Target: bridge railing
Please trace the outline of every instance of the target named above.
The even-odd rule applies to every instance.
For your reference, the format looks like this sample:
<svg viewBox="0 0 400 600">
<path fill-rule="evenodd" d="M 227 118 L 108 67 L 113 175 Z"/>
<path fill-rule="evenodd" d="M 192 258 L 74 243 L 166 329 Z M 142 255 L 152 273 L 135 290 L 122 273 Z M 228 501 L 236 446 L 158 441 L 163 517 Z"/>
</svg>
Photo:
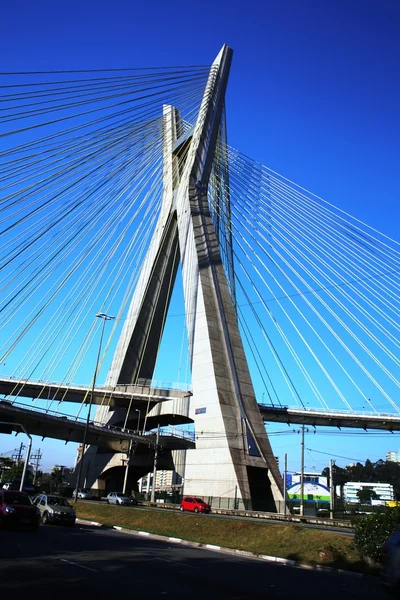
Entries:
<svg viewBox="0 0 400 600">
<path fill-rule="evenodd" d="M 129 383 L 119 383 L 118 385 L 129 387 L 133 385 L 139 387 L 148 387 L 154 389 L 176 390 L 183 391 L 191 391 L 191 384 L 182 382 L 171 382 L 160 380 L 148 379 L 140 378 L 135 384 Z M 87 390 L 89 389 L 88 385 L 84 385 L 70 382 L 56 382 L 39 379 L 27 378 L 22 378 L 14 376 L 5 377 L 1 375 L 0 381 L 12 381 L 16 384 L 26 384 L 30 383 L 41 384 L 45 386 L 60 387 L 69 387 L 78 389 Z M 109 392 L 111 388 L 98 385 L 94 388 L 101 391 L 105 390 Z"/>
<path fill-rule="evenodd" d="M 171 426 L 166 426 L 168 427 L 164 427 L 160 428 L 160 431 L 161 435 L 166 436 L 171 436 L 186 440 L 195 441 L 195 433 L 194 431 L 190 431 L 184 430 Z"/>
<path fill-rule="evenodd" d="M 278 405 L 274 406 L 269 404 L 265 404 L 258 402 L 258 405 L 264 409 L 274 411 L 289 411 L 312 412 L 316 412 L 322 414 L 329 414 L 336 415 L 341 414 L 349 416 L 368 416 L 392 418 L 395 417 L 400 417 L 400 413 L 381 413 L 374 411 L 358 411 L 346 409 L 334 409 L 318 407 L 307 407 L 307 408 L 296 406 L 288 406 Z"/>
<path fill-rule="evenodd" d="M 44 414 L 60 419 L 66 419 L 75 422 L 86 424 L 86 418 L 67 414 L 37 406 L 30 406 L 26 404 L 18 402 L 8 402 L 3 400 L 2 402 L 5 402 L 15 407 L 20 408 L 34 412 L 38 412 Z M 123 428 L 93 420 L 94 421 L 89 421 L 89 425 L 99 428 L 103 431 L 106 429 L 110 431 L 122 432 L 134 435 L 139 435 L 145 437 L 154 436 L 155 431 L 147 432 L 136 430 L 132 430 L 127 428 Z M 161 435 L 166 436 L 171 436 L 187 440 L 194 441 L 195 437 L 194 432 L 184 430 L 171 426 L 160 428 Z"/>
<path fill-rule="evenodd" d="M 36 406 L 29 407 L 27 404 L 16 402 L 6 402 L 15 407 L 20 408 L 34 412 L 37 412 L 61 419 L 66 419 L 70 421 L 86 424 L 87 418 L 66 414 Z M 105 424 L 99 421 L 89 421 L 89 425 L 98 428 L 102 430 L 107 429 L 111 431 L 128 433 L 128 434 L 145 436 L 150 434 L 147 432 L 143 433 L 142 431 L 132 430 L 131 429 L 118 427 L 113 425 Z"/>
</svg>

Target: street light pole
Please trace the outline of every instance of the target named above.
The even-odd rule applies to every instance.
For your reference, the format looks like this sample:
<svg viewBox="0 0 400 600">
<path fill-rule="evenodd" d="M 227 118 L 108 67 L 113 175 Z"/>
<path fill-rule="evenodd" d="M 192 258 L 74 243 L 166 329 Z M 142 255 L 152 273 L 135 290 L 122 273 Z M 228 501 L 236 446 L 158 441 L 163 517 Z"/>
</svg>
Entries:
<svg viewBox="0 0 400 600">
<path fill-rule="evenodd" d="M 123 489 L 121 493 L 126 494 L 127 483 L 128 479 L 129 465 L 132 448 L 132 441 L 130 441 L 127 453 L 126 460 L 125 472 L 124 476 Z M 139 432 L 141 413 L 140 409 L 133 409 L 140 414 L 138 416 L 137 432 L 139 433 Z M 127 418 L 126 418 L 124 427 L 126 427 L 127 420 L 129 412 L 128 408 Z"/>
<path fill-rule="evenodd" d="M 138 412 L 138 417 L 137 430 L 139 434 L 140 431 L 140 425 L 141 417 L 141 413 L 140 409 L 135 409 L 136 412 Z"/>
<path fill-rule="evenodd" d="M 300 491 L 300 515 L 303 516 L 304 514 L 304 441 L 305 427 L 303 423 L 301 431 L 301 468 Z"/>
<path fill-rule="evenodd" d="M 105 326 L 106 321 L 114 319 L 115 317 L 107 315 L 104 313 L 98 313 L 95 318 L 100 318 L 103 320 L 101 328 L 101 332 L 99 346 L 98 351 L 92 384 L 88 413 L 86 421 L 83 440 L 82 445 L 82 449 L 81 458 L 79 464 L 78 474 L 76 486 L 75 491 L 75 497 L 74 502 L 77 503 L 78 499 L 78 490 L 80 489 L 80 485 L 82 474 L 83 463 L 86 447 L 86 442 L 88 430 L 90 419 L 91 409 L 93 401 L 94 393 L 100 358 Z"/>
<path fill-rule="evenodd" d="M 159 442 L 160 430 L 160 425 L 158 424 L 156 439 L 155 452 L 154 456 L 153 471 L 153 480 L 151 494 L 151 502 L 155 502 L 155 493 L 156 475 L 157 471 L 158 451 Z"/>
</svg>

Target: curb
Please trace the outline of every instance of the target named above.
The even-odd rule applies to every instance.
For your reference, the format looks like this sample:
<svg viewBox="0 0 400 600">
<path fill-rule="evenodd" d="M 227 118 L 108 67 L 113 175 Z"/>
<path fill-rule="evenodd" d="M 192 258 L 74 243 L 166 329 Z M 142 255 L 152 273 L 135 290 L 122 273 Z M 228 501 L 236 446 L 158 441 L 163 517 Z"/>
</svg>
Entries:
<svg viewBox="0 0 400 600">
<path fill-rule="evenodd" d="M 76 521 L 78 523 L 95 526 L 100 527 L 105 527 L 102 523 L 93 521 L 89 521 L 77 518 Z"/>
<path fill-rule="evenodd" d="M 354 572 L 321 565 L 304 563 L 289 559 L 266 555 L 258 554 L 247 551 L 223 547 L 216 545 L 190 541 L 179 538 L 164 536 L 144 531 L 138 531 L 125 528 L 118 526 L 108 526 L 98 522 L 88 521 L 81 519 L 75 520 L 82 524 L 97 526 L 106 529 L 112 529 L 116 531 L 135 536 L 144 536 L 161 541 L 174 543 L 197 548 L 202 548 L 206 550 L 218 551 L 223 553 L 242 557 L 244 558 L 262 560 L 264 561 L 302 569 L 323 572 L 329 572 L 361 579 L 371 577 L 362 573 Z"/>
</svg>

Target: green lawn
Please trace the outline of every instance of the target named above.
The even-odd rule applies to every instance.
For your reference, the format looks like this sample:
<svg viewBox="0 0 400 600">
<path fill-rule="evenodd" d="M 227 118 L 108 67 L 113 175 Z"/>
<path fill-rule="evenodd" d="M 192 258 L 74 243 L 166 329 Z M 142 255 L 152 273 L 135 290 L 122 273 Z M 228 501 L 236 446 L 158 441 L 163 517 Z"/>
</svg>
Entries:
<svg viewBox="0 0 400 600">
<path fill-rule="evenodd" d="M 292 559 L 301 562 L 311 563 L 358 571 L 369 571 L 368 567 L 361 559 L 350 538 L 334 533 L 319 531 L 295 525 L 258 523 L 242 520 L 213 518 L 202 515 L 182 515 L 178 512 L 151 510 L 145 510 L 81 502 L 77 503 L 77 514 L 80 518 L 99 522 L 109 525 L 116 525 L 135 530 L 142 530 L 161 535 L 248 551 L 255 553 Z"/>
</svg>

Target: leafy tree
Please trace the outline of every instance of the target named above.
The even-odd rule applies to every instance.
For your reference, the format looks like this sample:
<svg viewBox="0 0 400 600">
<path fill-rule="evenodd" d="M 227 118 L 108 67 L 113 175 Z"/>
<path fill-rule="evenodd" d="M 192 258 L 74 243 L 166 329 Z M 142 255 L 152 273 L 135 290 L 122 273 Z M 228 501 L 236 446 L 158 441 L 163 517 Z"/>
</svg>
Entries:
<svg viewBox="0 0 400 600">
<path fill-rule="evenodd" d="M 357 496 L 359 499 L 361 504 L 366 504 L 371 503 L 371 500 L 377 500 L 380 498 L 379 497 L 373 489 L 366 487 L 367 488 L 362 488 L 357 491 Z"/>
<path fill-rule="evenodd" d="M 400 496 L 400 464 L 395 462 L 379 460 L 374 463 L 367 459 L 364 466 L 360 461 L 354 465 L 343 468 L 334 465 L 333 470 L 335 485 L 343 486 L 346 482 L 362 482 L 375 483 L 380 482 L 392 484 L 396 495 Z M 329 477 L 329 468 L 327 467 L 322 471 L 322 475 Z"/>
<path fill-rule="evenodd" d="M 370 559 L 375 562 L 380 562 L 382 558 L 382 552 L 384 543 L 393 532 L 400 525 L 400 510 L 397 508 L 387 508 L 380 512 L 363 517 L 358 519 L 355 525 L 355 534 L 354 541 L 355 545 L 362 556 Z"/>
<path fill-rule="evenodd" d="M 10 472 L 14 465 L 14 461 L 12 458 L 8 457 L 0 457 L 0 479 L 4 481 L 9 481 L 8 477 Z"/>
</svg>

